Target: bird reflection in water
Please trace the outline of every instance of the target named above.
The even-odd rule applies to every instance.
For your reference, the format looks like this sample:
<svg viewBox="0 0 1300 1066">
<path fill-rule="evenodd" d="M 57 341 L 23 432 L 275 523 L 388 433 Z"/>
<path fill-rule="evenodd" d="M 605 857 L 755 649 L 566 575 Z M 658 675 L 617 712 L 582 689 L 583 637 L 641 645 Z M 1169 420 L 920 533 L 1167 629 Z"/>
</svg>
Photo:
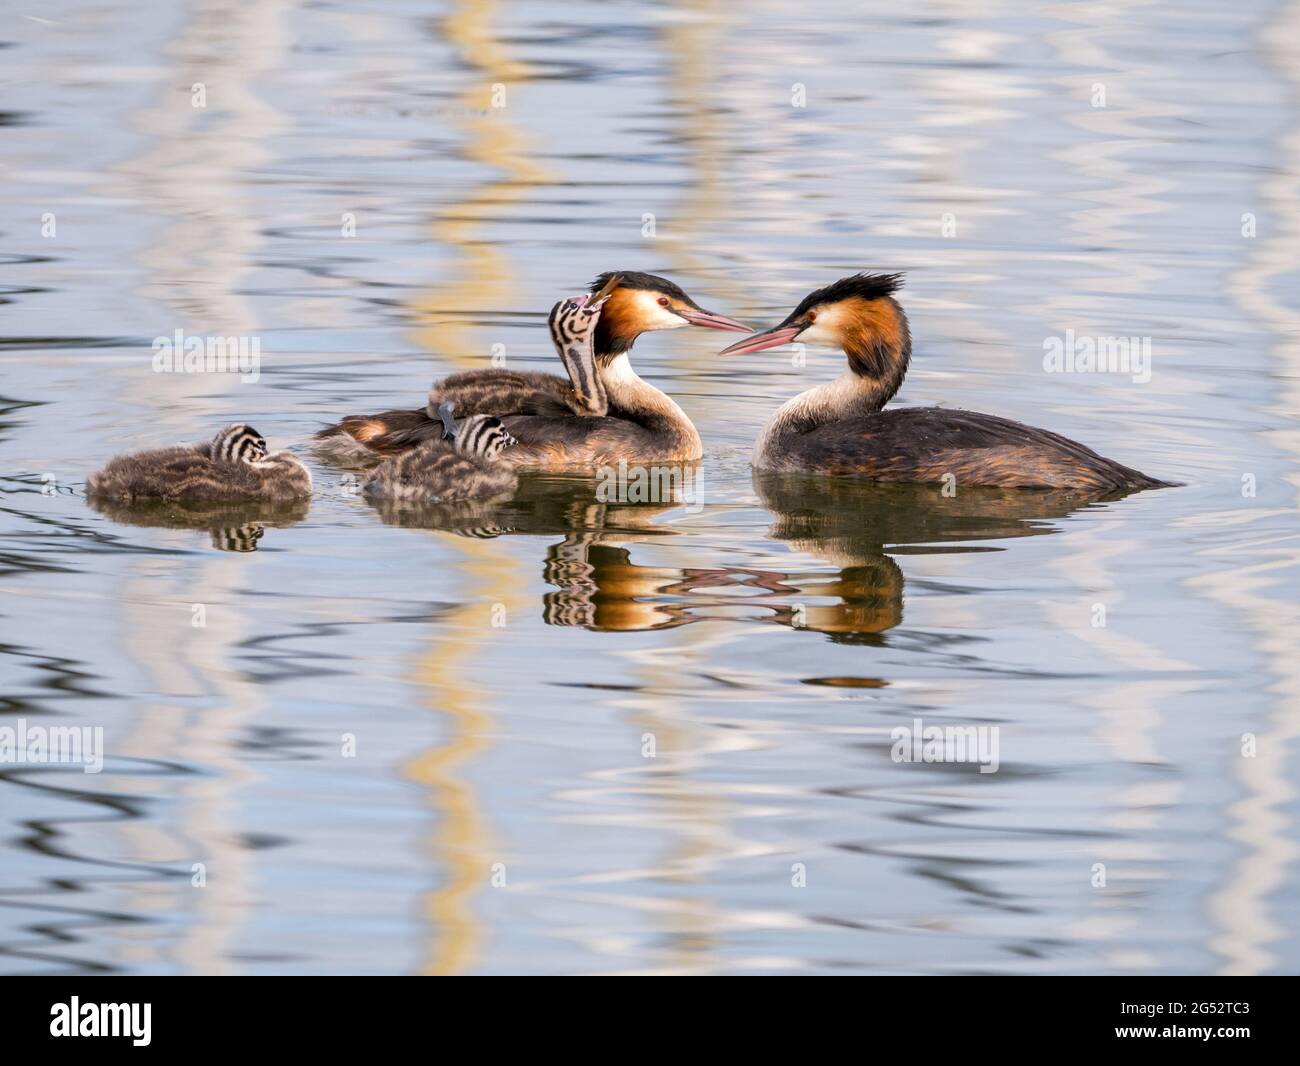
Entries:
<svg viewBox="0 0 1300 1066">
<path fill-rule="evenodd" d="M 902 623 L 904 574 L 894 556 L 1003 550 L 986 542 L 1058 532 L 1055 521 L 1092 502 L 1074 493 L 1051 490 L 971 488 L 949 497 L 934 485 L 885 484 L 793 474 L 754 474 L 754 486 L 760 501 L 774 515 L 769 537 L 838 567 L 838 573 L 762 573 L 779 582 L 782 595 L 794 594 L 797 602 L 777 605 L 768 621 L 827 634 L 833 641 L 847 643 L 878 643 L 882 634 Z M 833 599 L 832 603 L 804 604 L 804 598 Z"/>
<path fill-rule="evenodd" d="M 309 499 L 276 502 L 220 503 L 184 501 L 139 500 L 131 502 L 95 497 L 87 500 L 91 507 L 120 524 L 145 527 L 202 530 L 210 532 L 212 547 L 220 551 L 249 552 L 257 550 L 267 528 L 288 528 L 306 519 L 310 506 Z"/>
<path fill-rule="evenodd" d="M 412 500 L 374 499 L 368 501 L 385 524 L 405 528 L 435 530 L 469 538 L 488 539 L 513 532 L 513 528 L 501 521 L 501 507 L 509 498 L 508 494 L 503 498 L 484 498 L 446 503 Z"/>
<path fill-rule="evenodd" d="M 877 643 L 903 619 L 904 574 L 896 555 L 1004 550 L 988 542 L 1057 532 L 1056 521 L 1081 508 L 1103 502 L 1055 490 L 968 489 L 951 498 L 935 486 L 887 485 L 803 475 L 755 474 L 754 485 L 759 500 L 773 515 L 769 538 L 830 564 L 834 569 L 773 570 L 767 567 L 677 567 L 634 563 L 631 551 L 649 538 L 678 538 L 683 532 L 662 517 L 681 506 L 680 499 L 652 503 L 602 502 L 594 482 L 568 478 L 527 478 L 514 498 L 452 505 L 380 506 L 383 521 L 472 537 L 513 535 L 559 537 L 544 550 L 542 578 L 554 588 L 543 595 L 542 612 L 546 624 L 613 632 L 645 631 L 725 618 L 811 630 L 843 643 Z"/>
</svg>

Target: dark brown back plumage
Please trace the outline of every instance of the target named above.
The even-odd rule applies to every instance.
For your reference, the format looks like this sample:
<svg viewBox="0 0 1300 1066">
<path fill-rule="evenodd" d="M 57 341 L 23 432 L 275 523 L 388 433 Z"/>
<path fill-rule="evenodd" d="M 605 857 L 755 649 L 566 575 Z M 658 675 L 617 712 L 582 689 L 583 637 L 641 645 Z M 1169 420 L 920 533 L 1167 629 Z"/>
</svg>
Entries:
<svg viewBox="0 0 1300 1066">
<path fill-rule="evenodd" d="M 544 432 L 550 422 L 582 421 L 581 406 L 568 380 L 542 373 L 495 370 L 478 370 L 453 374 L 435 383 L 425 408 L 416 410 L 393 410 L 367 416 L 349 416 L 316 434 L 317 450 L 322 457 L 344 466 L 369 466 L 432 440 L 441 440 L 444 427 L 435 412 L 442 403 L 452 402 L 458 414 L 492 413 L 502 418 L 513 435 L 527 442 L 516 430 L 516 423 L 534 436 Z M 532 419 L 526 423 L 517 423 L 516 419 Z"/>
<path fill-rule="evenodd" d="M 1070 489 L 1098 493 L 1161 487 L 1167 484 L 1106 458 L 1083 445 L 1058 434 L 999 417 L 974 412 L 933 407 L 902 407 L 838 421 L 784 441 L 784 450 L 767 469 L 779 471 L 813 470 L 830 475 L 867 476 L 878 482 L 942 483 L 950 478 L 956 487 L 989 486 L 1016 488 Z"/>
</svg>

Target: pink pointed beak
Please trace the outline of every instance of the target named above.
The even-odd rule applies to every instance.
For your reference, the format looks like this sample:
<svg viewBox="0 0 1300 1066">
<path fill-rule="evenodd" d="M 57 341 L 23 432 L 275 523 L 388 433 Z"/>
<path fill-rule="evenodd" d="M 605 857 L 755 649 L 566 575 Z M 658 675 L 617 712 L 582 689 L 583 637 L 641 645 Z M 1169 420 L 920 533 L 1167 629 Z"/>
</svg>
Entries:
<svg viewBox="0 0 1300 1066">
<path fill-rule="evenodd" d="M 722 350 L 719 355 L 734 355 L 761 351 L 782 346 L 791 342 L 802 332 L 802 327 L 794 326 L 792 327 L 777 327 L 757 333 Z"/>
<path fill-rule="evenodd" d="M 690 325 L 719 330 L 746 332 L 751 332 L 752 328 L 733 319 L 707 311 L 689 308 L 684 310 L 679 310 L 675 312 L 687 321 Z"/>
</svg>

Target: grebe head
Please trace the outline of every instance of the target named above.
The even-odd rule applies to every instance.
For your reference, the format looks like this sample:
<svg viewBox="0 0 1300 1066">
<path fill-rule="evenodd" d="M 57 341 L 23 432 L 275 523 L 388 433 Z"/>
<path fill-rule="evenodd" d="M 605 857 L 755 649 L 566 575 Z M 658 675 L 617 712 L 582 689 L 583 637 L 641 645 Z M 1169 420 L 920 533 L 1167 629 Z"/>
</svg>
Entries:
<svg viewBox="0 0 1300 1066">
<path fill-rule="evenodd" d="M 592 282 L 591 291 L 594 297 L 607 296 L 596 331 L 594 347 L 597 358 L 610 358 L 629 350 L 642 332 L 679 328 L 687 325 L 713 329 L 747 332 L 751 329 L 737 321 L 701 308 L 684 290 L 666 278 L 647 273 L 631 271 L 604 272 Z"/>
<path fill-rule="evenodd" d="M 494 460 L 506 449 L 516 444 L 516 439 L 511 436 L 498 417 L 489 415 L 473 415 L 463 420 L 457 425 L 454 435 L 455 448 L 464 454 L 478 456 L 487 460 Z"/>
<path fill-rule="evenodd" d="M 223 429 L 214 439 L 211 446 L 211 456 L 215 461 L 256 463 L 266 458 L 268 451 L 265 439 L 253 428 L 245 424 L 232 424 Z"/>
<path fill-rule="evenodd" d="M 910 335 L 905 314 L 893 295 L 901 286 L 903 274 L 857 274 L 837 281 L 806 296 L 782 323 L 727 347 L 720 354 L 741 354 L 774 348 L 796 341 L 838 347 L 846 352 L 852 371 L 863 377 L 880 378 L 890 371 L 905 369 L 911 350 Z"/>
<path fill-rule="evenodd" d="M 560 300 L 554 306 L 548 317 L 548 325 L 553 343 L 559 351 L 575 344 L 584 345 L 590 342 L 594 349 L 594 334 L 600 319 L 600 315 L 618 284 L 619 278 L 615 276 L 595 293 L 579 295 Z"/>
</svg>

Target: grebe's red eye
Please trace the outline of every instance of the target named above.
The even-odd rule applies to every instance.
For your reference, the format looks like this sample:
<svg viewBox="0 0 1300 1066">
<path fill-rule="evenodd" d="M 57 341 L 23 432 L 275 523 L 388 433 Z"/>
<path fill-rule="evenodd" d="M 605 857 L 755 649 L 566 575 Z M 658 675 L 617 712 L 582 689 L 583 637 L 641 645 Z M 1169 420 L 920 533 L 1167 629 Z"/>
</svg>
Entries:
<svg viewBox="0 0 1300 1066">
<path fill-rule="evenodd" d="M 817 312 L 814 310 L 808 312 L 808 321 L 813 322 L 817 319 Z"/>
<path fill-rule="evenodd" d="M 666 308 L 670 306 L 670 300 L 666 297 L 660 297 L 658 300 L 659 305 Z"/>
</svg>

